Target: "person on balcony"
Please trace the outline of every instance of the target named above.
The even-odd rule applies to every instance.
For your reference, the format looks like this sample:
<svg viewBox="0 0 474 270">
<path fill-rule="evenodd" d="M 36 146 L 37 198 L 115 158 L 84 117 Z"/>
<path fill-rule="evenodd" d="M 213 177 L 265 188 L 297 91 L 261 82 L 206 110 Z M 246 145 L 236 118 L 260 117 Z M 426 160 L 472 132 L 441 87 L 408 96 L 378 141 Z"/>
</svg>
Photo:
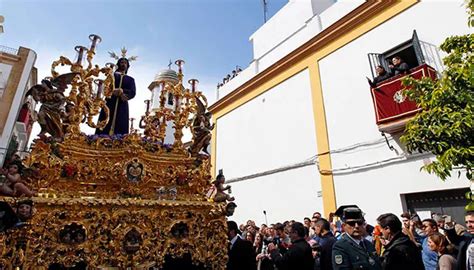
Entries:
<svg viewBox="0 0 474 270">
<path fill-rule="evenodd" d="M 393 71 L 393 75 L 395 76 L 401 74 L 405 74 L 407 73 L 409 69 L 409 65 L 402 60 L 399 56 L 396 56 L 392 58 L 392 65 L 389 65 L 389 68 Z"/>
<path fill-rule="evenodd" d="M 383 66 L 379 65 L 376 68 L 377 75 L 372 82 L 369 78 L 367 78 L 369 85 L 373 88 L 374 88 L 381 82 L 391 77 L 392 75 L 393 74 L 388 73 Z"/>
</svg>

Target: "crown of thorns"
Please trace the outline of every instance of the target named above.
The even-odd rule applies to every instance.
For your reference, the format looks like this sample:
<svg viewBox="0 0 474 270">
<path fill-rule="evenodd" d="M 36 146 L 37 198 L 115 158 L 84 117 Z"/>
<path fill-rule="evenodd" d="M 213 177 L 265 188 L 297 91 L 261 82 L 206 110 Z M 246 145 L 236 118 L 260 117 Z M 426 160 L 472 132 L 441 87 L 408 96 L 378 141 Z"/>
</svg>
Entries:
<svg viewBox="0 0 474 270">
<path fill-rule="evenodd" d="M 137 56 L 133 56 L 126 58 L 127 50 L 124 46 L 121 50 L 121 56 L 120 56 L 114 52 L 108 52 L 111 58 L 115 58 L 113 59 L 118 60 L 121 58 L 124 58 L 128 60 L 129 62 L 134 61 L 139 57 Z"/>
</svg>

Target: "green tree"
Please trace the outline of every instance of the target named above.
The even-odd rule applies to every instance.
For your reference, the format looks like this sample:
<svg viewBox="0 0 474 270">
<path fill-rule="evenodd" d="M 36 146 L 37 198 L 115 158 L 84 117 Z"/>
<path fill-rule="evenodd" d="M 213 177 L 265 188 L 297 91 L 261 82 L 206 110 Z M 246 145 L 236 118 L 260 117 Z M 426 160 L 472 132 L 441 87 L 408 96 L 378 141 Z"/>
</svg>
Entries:
<svg viewBox="0 0 474 270">
<path fill-rule="evenodd" d="M 436 160 L 430 164 L 423 166 L 422 169 L 435 174 L 443 180 L 450 176 L 453 168 L 460 167 L 466 170 L 466 177 L 472 181 L 472 167 L 474 160 L 474 131 L 473 124 L 474 88 L 474 34 L 448 37 L 439 47 L 448 54 L 443 60 L 446 68 L 439 79 L 435 81 L 428 78 L 418 80 L 407 77 L 403 82 L 406 88 L 405 93 L 410 99 L 415 101 L 423 110 L 408 122 L 404 134 L 401 139 L 409 152 L 431 152 L 436 156 Z M 467 7 L 469 17 L 468 22 L 470 27 L 474 27 L 474 0 L 468 0 Z"/>
</svg>

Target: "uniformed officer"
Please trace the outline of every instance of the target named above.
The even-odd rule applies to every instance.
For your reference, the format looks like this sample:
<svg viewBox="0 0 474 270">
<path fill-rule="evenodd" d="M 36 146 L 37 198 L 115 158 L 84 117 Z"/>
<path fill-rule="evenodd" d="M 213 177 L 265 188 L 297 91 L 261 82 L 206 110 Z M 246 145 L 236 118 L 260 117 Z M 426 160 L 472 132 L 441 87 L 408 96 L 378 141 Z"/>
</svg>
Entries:
<svg viewBox="0 0 474 270">
<path fill-rule="evenodd" d="M 355 205 L 351 205 L 349 206 L 342 206 L 338 208 L 335 214 L 340 217 L 343 223 L 344 233 L 339 241 L 337 241 L 333 247 L 332 255 L 333 267 L 334 270 L 346 269 L 344 270 L 354 269 L 381 270 L 381 264 L 374 247 L 372 243 L 363 237 L 364 227 L 365 221 L 361 210 Z"/>
</svg>

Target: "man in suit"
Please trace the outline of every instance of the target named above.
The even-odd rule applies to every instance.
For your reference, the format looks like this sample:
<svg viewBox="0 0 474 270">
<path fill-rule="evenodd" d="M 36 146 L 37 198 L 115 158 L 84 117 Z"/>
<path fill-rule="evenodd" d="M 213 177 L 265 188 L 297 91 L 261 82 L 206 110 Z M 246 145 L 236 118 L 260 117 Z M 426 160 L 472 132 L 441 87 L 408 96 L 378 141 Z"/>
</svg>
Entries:
<svg viewBox="0 0 474 270">
<path fill-rule="evenodd" d="M 270 252 L 271 258 L 275 266 L 280 270 L 290 270 L 294 269 L 303 270 L 313 270 L 314 266 L 314 260 L 312 254 L 312 250 L 310 246 L 305 239 L 305 228 L 303 224 L 299 222 L 294 222 L 291 226 L 290 234 L 289 235 L 292 243 L 287 252 L 283 256 L 275 244 L 271 243 L 268 246 L 268 251 Z"/>
<path fill-rule="evenodd" d="M 250 242 L 241 238 L 240 231 L 235 221 L 227 221 L 228 233 L 228 237 L 230 241 L 229 255 L 229 259 L 227 265 L 227 270 L 256 270 L 256 255 L 253 248 L 253 243 Z"/>
<path fill-rule="evenodd" d="M 462 235 L 457 235 L 455 229 L 454 222 L 450 222 L 445 225 L 445 231 L 447 235 L 449 240 L 456 246 L 458 250 L 457 261 L 457 270 L 474 270 L 474 211 L 471 210 L 466 212 L 465 219 L 467 230 L 467 232 Z"/>
<path fill-rule="evenodd" d="M 332 254 L 332 264 L 334 270 L 364 269 L 369 270 L 382 270 L 381 264 L 374 247 L 372 243 L 364 238 L 363 235 L 365 221 L 361 210 L 355 205 L 351 205 L 349 206 L 342 206 L 338 208 L 335 214 L 340 217 L 343 223 L 344 233 L 338 241 L 334 244 Z"/>
</svg>

